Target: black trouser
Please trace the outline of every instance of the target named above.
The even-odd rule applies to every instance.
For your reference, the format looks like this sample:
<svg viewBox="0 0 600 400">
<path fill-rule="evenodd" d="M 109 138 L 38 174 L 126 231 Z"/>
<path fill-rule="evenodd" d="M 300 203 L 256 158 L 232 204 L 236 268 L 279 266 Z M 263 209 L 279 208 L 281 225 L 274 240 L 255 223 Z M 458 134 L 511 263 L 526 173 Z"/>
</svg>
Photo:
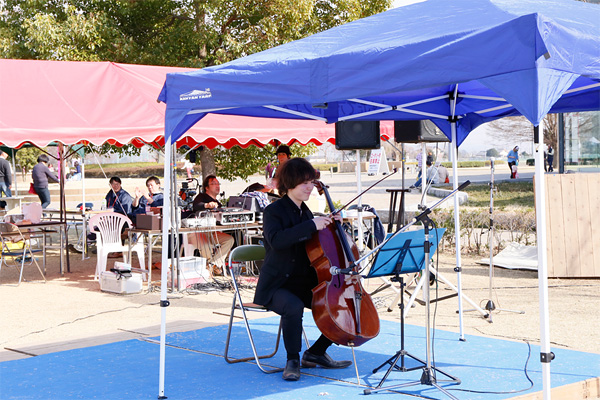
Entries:
<svg viewBox="0 0 600 400">
<path fill-rule="evenodd" d="M 300 288 L 283 287 L 276 290 L 271 301 L 267 306 L 267 308 L 281 316 L 282 321 L 283 339 L 287 354 L 287 359 L 299 359 L 299 354 L 302 348 L 302 323 L 304 308 L 311 308 L 312 296 L 312 292 L 310 289 Z M 309 350 L 316 355 L 323 355 L 332 342 L 323 335 L 322 335 Z"/>
<path fill-rule="evenodd" d="M 547 159 L 548 168 L 548 172 L 553 172 L 553 160 L 554 156 L 548 156 Z"/>
<path fill-rule="evenodd" d="M 516 163 L 515 161 L 511 161 L 513 162 L 508 162 L 509 167 L 511 172 L 511 179 L 515 178 L 515 173 L 514 175 L 513 169 L 512 167 L 517 164 Z"/>
</svg>

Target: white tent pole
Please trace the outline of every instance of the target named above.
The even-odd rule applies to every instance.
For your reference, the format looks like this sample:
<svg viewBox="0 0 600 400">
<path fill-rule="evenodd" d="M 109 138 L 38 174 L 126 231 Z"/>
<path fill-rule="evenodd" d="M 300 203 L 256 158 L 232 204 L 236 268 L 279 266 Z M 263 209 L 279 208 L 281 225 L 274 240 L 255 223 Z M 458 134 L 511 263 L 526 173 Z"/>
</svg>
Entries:
<svg viewBox="0 0 600 400">
<path fill-rule="evenodd" d="M 543 132 L 543 120 L 538 127 L 534 127 L 534 145 L 536 149 L 535 158 L 535 193 L 536 215 L 536 227 L 538 259 L 538 274 L 539 296 L 540 318 L 540 339 L 543 385 L 543 399 L 548 400 L 551 398 L 550 363 L 553 357 L 550 347 L 549 332 L 548 289 L 547 256 L 546 227 L 545 177 L 543 168 L 544 164 L 543 153 L 544 153 Z"/>
<path fill-rule="evenodd" d="M 171 200 L 169 195 L 171 192 L 171 174 L 173 170 L 171 163 L 172 143 L 170 135 L 167 135 L 165 143 L 164 172 L 164 193 L 163 208 L 162 247 L 161 290 L 161 302 L 160 300 L 161 312 L 160 345 L 159 386 L 159 392 L 158 399 L 165 399 L 164 391 L 165 369 L 166 326 L 166 309 L 169 305 L 167 298 L 167 276 L 169 235 L 171 218 Z M 153 268 L 149 264 L 147 268 Z"/>
<path fill-rule="evenodd" d="M 463 320 L 462 288 L 461 281 L 461 271 L 462 267 L 461 258 L 461 246 L 460 223 L 460 209 L 458 193 L 453 197 L 454 205 L 454 217 L 455 237 L 456 259 L 457 282 L 458 298 L 459 330 L 459 340 L 464 341 Z M 457 158 L 457 142 L 456 123 L 453 119 L 451 123 L 451 150 L 450 152 L 452 164 L 452 170 L 453 188 L 455 191 L 458 187 Z"/>
</svg>

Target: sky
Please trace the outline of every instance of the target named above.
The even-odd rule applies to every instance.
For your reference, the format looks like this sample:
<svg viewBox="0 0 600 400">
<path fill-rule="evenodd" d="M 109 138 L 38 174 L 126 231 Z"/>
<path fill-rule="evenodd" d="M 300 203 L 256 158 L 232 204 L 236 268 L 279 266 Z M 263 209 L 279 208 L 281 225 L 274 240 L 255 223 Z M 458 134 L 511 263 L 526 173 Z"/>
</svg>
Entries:
<svg viewBox="0 0 600 400">
<path fill-rule="evenodd" d="M 424 1 L 426 0 L 394 0 L 392 4 L 392 8 L 398 7 L 400 6 L 412 4 Z"/>
</svg>

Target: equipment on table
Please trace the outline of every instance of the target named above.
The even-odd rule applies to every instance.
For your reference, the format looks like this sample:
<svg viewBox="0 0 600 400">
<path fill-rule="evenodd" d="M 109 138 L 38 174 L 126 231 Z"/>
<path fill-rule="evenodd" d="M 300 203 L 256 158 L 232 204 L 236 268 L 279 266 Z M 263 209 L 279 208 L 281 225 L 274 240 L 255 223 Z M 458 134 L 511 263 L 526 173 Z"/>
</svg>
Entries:
<svg viewBox="0 0 600 400">
<path fill-rule="evenodd" d="M 253 223 L 255 220 L 255 212 L 241 209 L 237 208 L 224 208 L 211 214 L 215 216 L 217 224 L 222 225 L 230 225 L 244 223 Z"/>
</svg>

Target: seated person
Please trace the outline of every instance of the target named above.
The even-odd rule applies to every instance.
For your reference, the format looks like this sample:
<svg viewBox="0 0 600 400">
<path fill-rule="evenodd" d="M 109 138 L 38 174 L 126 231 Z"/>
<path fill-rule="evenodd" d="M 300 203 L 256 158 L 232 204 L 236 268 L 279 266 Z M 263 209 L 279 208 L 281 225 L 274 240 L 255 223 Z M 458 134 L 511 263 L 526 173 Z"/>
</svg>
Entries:
<svg viewBox="0 0 600 400">
<path fill-rule="evenodd" d="M 257 199 L 259 210 L 262 211 L 271 203 L 271 201 L 268 194 L 269 188 L 259 183 L 254 183 L 248 187 L 242 192 L 240 196 L 245 197 L 249 197 Z"/>
<path fill-rule="evenodd" d="M 121 179 L 115 176 L 110 178 L 109 184 L 110 182 L 111 189 L 105 197 L 107 210 L 108 209 L 112 208 L 114 212 L 122 214 L 128 216 L 132 215 L 132 196 L 122 188 L 121 183 Z"/>
<path fill-rule="evenodd" d="M 215 264 L 221 268 L 225 268 L 225 260 L 234 243 L 234 238 L 230 235 L 223 232 L 212 232 L 208 233 L 198 232 L 188 233 L 188 242 L 193 245 L 198 249 L 200 256 L 206 258 L 209 263 Z M 220 192 L 220 184 L 215 175 L 209 175 L 203 180 L 202 192 L 195 197 L 193 205 L 193 211 L 198 212 L 213 210 L 213 211 L 223 207 L 221 203 L 216 199 Z"/>
<path fill-rule="evenodd" d="M 434 184 L 438 183 L 438 177 L 437 166 L 432 166 L 432 161 L 428 160 L 426 162 L 427 170 L 426 174 L 427 178 L 427 184 L 433 183 Z M 415 188 L 421 187 L 422 181 L 422 177 L 416 181 L 414 185 L 409 188 Z"/>
<path fill-rule="evenodd" d="M 146 181 L 146 186 L 148 190 L 148 193 L 143 193 L 140 189 L 136 187 L 135 192 L 135 197 L 132 202 L 133 215 L 141 214 L 145 214 L 147 205 L 151 208 L 163 206 L 164 197 L 160 190 L 160 181 L 156 176 L 151 176 Z"/>
<path fill-rule="evenodd" d="M 436 165 L 438 169 L 438 182 L 441 183 L 450 183 L 449 178 L 449 174 L 447 168 L 437 162 L 436 161 Z"/>
<path fill-rule="evenodd" d="M 123 189 L 121 185 L 122 181 L 119 177 L 114 176 L 110 178 L 109 182 L 111 189 L 105 197 L 106 206 L 107 210 L 112 209 L 114 212 L 122 214 L 131 219 L 132 213 L 132 198 L 130 194 Z M 122 241 L 127 237 L 127 225 L 124 225 L 121 234 Z M 90 232 L 87 236 L 89 240 L 96 240 L 96 233 Z M 123 255 L 120 253 L 111 253 L 108 258 L 117 258 Z"/>
</svg>

